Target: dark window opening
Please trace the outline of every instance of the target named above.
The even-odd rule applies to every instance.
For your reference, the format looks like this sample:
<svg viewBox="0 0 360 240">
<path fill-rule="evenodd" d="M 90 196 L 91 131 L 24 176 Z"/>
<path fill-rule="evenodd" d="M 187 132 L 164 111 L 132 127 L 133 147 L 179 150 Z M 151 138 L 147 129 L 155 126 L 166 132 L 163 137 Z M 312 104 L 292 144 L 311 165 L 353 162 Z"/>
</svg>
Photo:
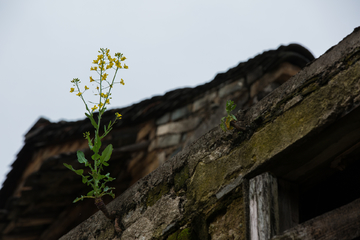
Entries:
<svg viewBox="0 0 360 240">
<path fill-rule="evenodd" d="M 336 173 L 324 180 L 322 182 L 311 187 L 305 187 L 300 185 L 299 192 L 299 223 L 301 223 L 345 205 L 359 198 L 360 198 L 360 157 L 359 150 L 355 150 L 351 155 L 347 157 L 346 162 L 351 162 L 345 169 Z"/>
</svg>

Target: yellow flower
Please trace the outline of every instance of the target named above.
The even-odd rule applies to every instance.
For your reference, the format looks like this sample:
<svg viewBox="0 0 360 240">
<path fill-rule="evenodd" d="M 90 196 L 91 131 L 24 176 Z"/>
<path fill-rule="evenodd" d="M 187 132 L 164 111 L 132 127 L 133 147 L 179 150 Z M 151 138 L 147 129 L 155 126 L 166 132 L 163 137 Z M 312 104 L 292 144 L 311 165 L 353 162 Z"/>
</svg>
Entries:
<svg viewBox="0 0 360 240">
<path fill-rule="evenodd" d="M 99 103 L 101 104 L 98 104 L 99 108 L 102 108 L 103 107 L 103 103 Z"/>
<path fill-rule="evenodd" d="M 106 67 L 106 69 L 108 69 L 112 68 L 113 64 L 111 61 Z"/>
<path fill-rule="evenodd" d="M 80 92 L 75 95 L 80 96 L 81 96 L 82 93 Z"/>
<path fill-rule="evenodd" d="M 93 76 L 90 76 L 90 77 L 90 82 L 96 81 L 91 77 Z"/>
<path fill-rule="evenodd" d="M 93 68 L 92 66 L 90 70 L 93 71 L 91 70 L 96 71 L 97 70 L 97 66 L 94 66 Z"/>
<path fill-rule="evenodd" d="M 85 90 L 88 90 L 89 89 L 85 84 Z"/>
<path fill-rule="evenodd" d="M 99 90 L 99 86 L 97 86 L 96 89 Z"/>
<path fill-rule="evenodd" d="M 119 60 L 117 60 L 116 59 L 115 64 L 117 68 L 122 68 L 121 64 Z"/>
<path fill-rule="evenodd" d="M 106 104 L 110 104 L 110 102 L 108 98 L 106 101 Z"/>
<path fill-rule="evenodd" d="M 125 80 L 121 79 L 120 84 L 125 85 L 124 81 Z"/>
<path fill-rule="evenodd" d="M 128 69 L 128 67 L 125 63 L 124 65 L 124 68 L 127 69 Z"/>
<path fill-rule="evenodd" d="M 97 60 L 93 60 L 93 64 L 98 64 L 98 58 Z"/>
<path fill-rule="evenodd" d="M 70 89 L 70 93 L 74 92 L 74 90 L 76 89 L 72 88 Z"/>
<path fill-rule="evenodd" d="M 118 119 L 121 119 L 122 117 L 122 115 L 116 112 L 115 114 Z"/>
<path fill-rule="evenodd" d="M 106 79 L 108 75 L 107 73 L 104 73 L 102 77 L 102 80 L 106 80 Z"/>
<path fill-rule="evenodd" d="M 123 57 L 119 60 L 123 61 L 127 58 L 125 57 Z"/>
<path fill-rule="evenodd" d="M 97 108 L 97 107 L 95 104 L 94 107 L 90 108 L 93 110 L 91 111 L 95 111 Z"/>
</svg>

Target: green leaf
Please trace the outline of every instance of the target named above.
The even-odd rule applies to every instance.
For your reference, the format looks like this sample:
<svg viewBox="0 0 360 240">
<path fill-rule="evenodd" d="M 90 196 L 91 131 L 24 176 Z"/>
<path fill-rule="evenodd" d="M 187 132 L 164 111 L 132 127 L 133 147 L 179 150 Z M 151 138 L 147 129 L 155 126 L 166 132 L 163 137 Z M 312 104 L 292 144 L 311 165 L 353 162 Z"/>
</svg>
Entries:
<svg viewBox="0 0 360 240">
<path fill-rule="evenodd" d="M 74 168 L 74 172 L 79 175 L 82 176 L 84 171 L 83 169 L 75 170 Z"/>
<path fill-rule="evenodd" d="M 88 191 L 87 196 L 94 196 L 94 190 L 93 190 L 89 192 Z"/>
<path fill-rule="evenodd" d="M 220 128 L 221 127 L 223 131 L 226 131 L 226 127 L 225 123 L 226 117 L 225 117 L 221 118 Z"/>
<path fill-rule="evenodd" d="M 84 184 L 88 182 L 88 179 L 87 178 L 91 176 L 82 176 L 82 181 Z"/>
<path fill-rule="evenodd" d="M 103 191 L 104 193 L 109 194 L 113 192 L 111 190 L 116 189 L 113 187 L 108 187 L 106 186 Z"/>
<path fill-rule="evenodd" d="M 87 166 L 89 165 L 89 164 L 86 158 L 85 157 L 84 153 L 81 151 L 77 151 L 78 162 L 80 163 L 84 163 L 86 167 Z"/>
<path fill-rule="evenodd" d="M 101 157 L 100 158 L 101 162 L 103 165 L 108 166 L 108 164 L 106 163 L 111 157 L 111 156 L 113 149 L 112 144 L 109 144 L 104 150 L 102 153 Z"/>
<path fill-rule="evenodd" d="M 94 154 L 92 155 L 92 159 L 95 161 L 99 159 L 100 157 L 100 155 L 96 153 L 97 154 Z M 97 163 L 97 165 L 98 165 L 98 164 Z"/>
<path fill-rule="evenodd" d="M 90 150 L 94 149 L 93 148 L 93 146 L 91 142 L 89 140 L 88 143 Z"/>
<path fill-rule="evenodd" d="M 64 166 L 73 171 L 77 174 L 81 176 L 83 175 L 84 170 L 83 169 L 75 170 L 71 165 L 64 163 L 63 164 Z"/>
<path fill-rule="evenodd" d="M 108 179 L 105 180 L 106 182 L 115 180 L 115 178 L 110 177 L 110 173 L 108 173 L 104 176 Z"/>
<path fill-rule="evenodd" d="M 88 134 L 86 137 L 87 141 L 88 139 L 88 144 L 91 151 L 93 149 L 92 138 L 91 140 Z"/>
<path fill-rule="evenodd" d="M 97 173 L 97 178 L 100 182 L 105 176 L 100 174 L 100 173 L 98 175 Z"/>
<path fill-rule="evenodd" d="M 107 127 L 106 126 L 105 124 L 104 127 L 104 134 L 101 136 L 104 137 L 111 131 L 112 127 L 110 126 L 112 126 L 111 122 L 112 124 L 111 119 Z"/>
<path fill-rule="evenodd" d="M 233 101 L 229 100 L 226 102 L 226 110 L 228 114 L 235 109 L 237 105 L 236 104 L 235 105 Z"/>
<path fill-rule="evenodd" d="M 63 164 L 64 166 L 73 171 L 73 167 L 71 165 L 64 163 Z"/>
<path fill-rule="evenodd" d="M 237 121 L 237 118 L 232 114 L 229 115 L 233 118 L 232 119 Z"/>
<path fill-rule="evenodd" d="M 95 129 L 98 129 L 98 126 L 94 119 L 92 113 L 91 115 L 86 113 L 85 114 L 90 120 Z"/>
<path fill-rule="evenodd" d="M 98 136 L 98 132 L 96 130 L 95 137 L 93 151 L 94 153 L 98 153 L 100 148 L 101 148 L 101 138 Z"/>
<path fill-rule="evenodd" d="M 82 202 L 83 198 L 83 195 L 82 194 L 80 198 L 78 197 L 72 202 L 75 203 L 81 200 Z"/>
<path fill-rule="evenodd" d="M 107 194 L 109 195 L 113 198 L 115 198 L 115 194 L 111 192 Z"/>
</svg>

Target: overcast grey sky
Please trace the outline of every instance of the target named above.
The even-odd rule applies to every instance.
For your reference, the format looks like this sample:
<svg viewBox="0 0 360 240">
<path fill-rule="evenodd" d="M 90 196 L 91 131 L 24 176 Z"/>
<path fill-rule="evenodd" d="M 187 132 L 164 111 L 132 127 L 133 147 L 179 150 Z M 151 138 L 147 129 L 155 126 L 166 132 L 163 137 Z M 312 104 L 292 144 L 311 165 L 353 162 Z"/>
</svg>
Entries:
<svg viewBox="0 0 360 240">
<path fill-rule="evenodd" d="M 2 127 L 1 141 L 0 184 L 3 182 L 12 162 L 23 145 L 24 135 L 41 116 L 55 122 L 61 120 L 73 121 L 84 117 L 84 107 L 79 98 L 69 92 L 71 85 L 70 81 L 76 77 L 86 82 L 91 73 L 89 69 L 100 47 L 109 48 L 111 53 L 122 52 L 127 58 L 128 70 L 120 71 L 118 77 L 125 79 L 125 86 L 117 85 L 114 90 L 111 108 L 124 107 L 156 95 L 161 95 L 170 90 L 185 87 L 193 87 L 211 80 L 217 73 L 226 71 L 230 68 L 266 50 L 275 49 L 282 44 L 299 43 L 310 50 L 317 58 L 360 25 L 360 1 L 354 0 L 309 0 L 297 1 L 285 0 L 281 1 L 207 0 L 130 0 L 97 0 L 0 0 L 0 76 L 3 91 L 0 96 L 2 104 L 0 123 Z"/>
</svg>

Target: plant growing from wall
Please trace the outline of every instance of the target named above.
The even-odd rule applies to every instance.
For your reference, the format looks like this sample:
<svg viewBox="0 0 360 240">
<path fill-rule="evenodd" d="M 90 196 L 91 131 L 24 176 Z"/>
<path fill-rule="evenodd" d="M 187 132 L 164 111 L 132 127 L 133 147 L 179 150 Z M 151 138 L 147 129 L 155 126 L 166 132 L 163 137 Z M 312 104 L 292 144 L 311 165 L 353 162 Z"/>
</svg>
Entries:
<svg viewBox="0 0 360 240">
<path fill-rule="evenodd" d="M 118 82 L 114 82 L 119 69 L 128 69 L 127 65 L 122 63 L 126 58 L 120 53 L 116 53 L 114 58 L 109 54 L 110 50 L 105 48 L 101 48 L 96 60 L 93 60 L 94 67 L 93 65 L 90 70 L 97 72 L 99 78 L 95 79 L 90 75 L 90 82 L 95 88 L 95 95 L 98 100 L 98 102 L 85 101 L 84 93 L 90 89 L 86 84 L 83 89 L 79 87 L 81 82 L 77 77 L 72 80 L 73 86 L 70 90 L 71 93 L 75 93 L 84 103 L 86 110 L 85 114 L 95 129 L 93 138 L 90 137 L 90 132 L 85 132 L 83 136 L 87 139 L 89 147 L 93 154 L 90 161 L 86 159 L 84 153 L 81 151 L 77 151 L 77 158 L 78 162 L 85 165 L 88 169 L 88 171 L 84 171 L 84 169 L 74 169 L 71 165 L 64 163 L 64 166 L 82 177 L 82 182 L 92 188 L 92 190 L 88 192 L 86 196 L 81 195 L 74 200 L 74 203 L 87 198 L 94 198 L 96 207 L 100 210 L 110 219 L 112 218 L 109 213 L 102 199 L 103 195 L 111 195 L 114 199 L 113 187 L 108 187 L 107 183 L 116 179 L 111 177 L 110 178 L 110 173 L 103 174 L 102 171 L 104 166 L 109 166 L 108 162 L 110 159 L 114 147 L 110 144 L 104 148 L 100 154 L 100 152 L 102 145 L 102 139 L 107 136 L 112 129 L 116 121 L 120 120 L 122 115 L 116 112 L 115 115 L 114 120 L 103 126 L 103 132 L 101 132 L 101 120 L 103 115 L 106 110 L 106 106 L 110 104 L 111 96 L 111 91 L 114 85 L 118 83 L 124 85 L 124 80 L 122 79 Z M 107 73 L 110 69 L 114 70 L 114 76 L 110 81 L 108 77 L 110 75 Z M 93 107 L 89 107 L 88 103 L 94 104 Z M 94 114 L 96 110 L 98 113 Z"/>
<path fill-rule="evenodd" d="M 223 131 L 232 130 L 233 128 L 233 126 L 231 126 L 231 121 L 237 121 L 236 117 L 231 113 L 236 107 L 236 103 L 235 105 L 234 102 L 230 100 L 229 99 L 226 103 L 226 108 L 227 116 L 222 118 L 221 120 L 221 124 L 220 125 Z"/>
</svg>

